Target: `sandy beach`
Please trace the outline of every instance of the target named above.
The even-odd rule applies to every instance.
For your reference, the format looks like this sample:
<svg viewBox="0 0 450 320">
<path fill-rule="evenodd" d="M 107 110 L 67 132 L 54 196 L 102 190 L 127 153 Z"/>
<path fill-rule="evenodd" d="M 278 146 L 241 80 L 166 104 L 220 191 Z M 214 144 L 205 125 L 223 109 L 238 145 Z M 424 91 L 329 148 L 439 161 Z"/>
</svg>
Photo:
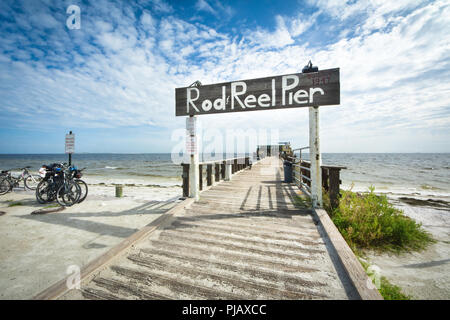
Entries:
<svg viewBox="0 0 450 320">
<path fill-rule="evenodd" d="M 398 255 L 385 253 L 381 254 L 373 252 L 368 253 L 369 261 L 380 268 L 381 276 L 385 276 L 390 282 L 401 287 L 403 292 L 409 295 L 414 299 L 450 299 L 450 252 L 450 198 L 431 199 L 427 197 L 393 196 L 388 196 L 396 207 L 403 210 L 406 215 L 421 223 L 424 229 L 428 231 L 437 242 L 431 245 L 425 250 L 418 252 L 405 253 Z"/>
<path fill-rule="evenodd" d="M 114 198 L 114 186 L 89 186 L 89 195 L 84 202 L 59 212 L 44 214 L 31 214 L 32 211 L 48 206 L 37 203 L 34 192 L 19 189 L 0 197 L 0 232 L 2 239 L 0 246 L 0 266 L 2 273 L 0 280 L 0 299 L 30 299 L 43 290 L 66 276 L 69 267 L 82 267 L 161 215 L 175 205 L 178 191 L 159 191 L 157 201 L 151 188 L 133 187 L 124 187 L 124 198 Z M 17 203 L 21 205 L 10 206 Z"/>
</svg>

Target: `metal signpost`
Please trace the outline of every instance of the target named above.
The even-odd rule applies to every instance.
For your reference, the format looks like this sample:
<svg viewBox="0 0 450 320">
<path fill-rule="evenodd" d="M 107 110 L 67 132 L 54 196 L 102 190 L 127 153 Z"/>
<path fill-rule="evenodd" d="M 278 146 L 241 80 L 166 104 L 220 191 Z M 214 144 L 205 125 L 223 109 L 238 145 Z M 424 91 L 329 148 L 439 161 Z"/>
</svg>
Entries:
<svg viewBox="0 0 450 320">
<path fill-rule="evenodd" d="M 314 207 L 322 206 L 321 163 L 319 128 L 319 106 L 340 104 L 340 72 L 339 68 L 319 70 L 310 63 L 299 73 L 254 79 L 229 82 L 207 85 L 202 85 L 198 80 L 192 86 L 175 89 L 176 111 L 176 116 L 189 116 L 186 123 L 188 133 L 186 149 L 191 156 L 190 189 L 190 197 L 198 198 L 198 153 L 196 141 L 195 128 L 196 115 L 251 111 L 284 109 L 302 107 L 309 107 L 309 131 L 311 174 L 311 196 Z"/>
<path fill-rule="evenodd" d="M 70 133 L 65 135 L 65 153 L 68 154 L 69 154 L 69 166 L 71 166 L 72 156 L 73 152 L 74 154 L 75 139 L 75 135 L 74 135 L 71 130 Z"/>
</svg>

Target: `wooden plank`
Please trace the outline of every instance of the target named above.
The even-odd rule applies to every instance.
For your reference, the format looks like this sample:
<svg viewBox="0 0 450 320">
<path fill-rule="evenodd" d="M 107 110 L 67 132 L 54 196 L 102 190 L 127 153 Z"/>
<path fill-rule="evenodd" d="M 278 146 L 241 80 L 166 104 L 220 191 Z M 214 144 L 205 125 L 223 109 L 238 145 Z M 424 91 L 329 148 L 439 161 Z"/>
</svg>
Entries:
<svg viewBox="0 0 450 320">
<path fill-rule="evenodd" d="M 381 295 L 373 284 L 360 263 L 330 218 L 325 210 L 316 208 L 314 211 L 324 229 L 332 243 L 338 255 L 340 261 L 359 295 L 362 300 L 383 300 Z"/>
<path fill-rule="evenodd" d="M 336 105 L 340 104 L 340 81 L 339 68 L 334 68 L 312 73 L 299 73 L 245 80 L 190 87 L 175 88 L 176 116 L 181 116 L 235 112 L 266 110 L 314 106 Z"/>
</svg>

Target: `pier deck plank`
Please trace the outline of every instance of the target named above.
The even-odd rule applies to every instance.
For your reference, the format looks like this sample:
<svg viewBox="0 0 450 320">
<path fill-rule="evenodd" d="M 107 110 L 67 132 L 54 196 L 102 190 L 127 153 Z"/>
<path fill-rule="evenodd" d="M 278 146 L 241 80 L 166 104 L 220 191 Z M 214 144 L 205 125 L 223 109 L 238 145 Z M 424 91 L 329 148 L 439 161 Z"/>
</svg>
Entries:
<svg viewBox="0 0 450 320">
<path fill-rule="evenodd" d="M 278 158 L 267 158 L 232 176 L 232 181 L 221 181 L 201 193 L 199 202 L 191 204 L 173 216 L 171 221 L 135 243 L 82 281 L 80 290 L 71 290 L 63 294 L 59 299 L 357 299 L 358 295 L 342 267 L 337 256 L 311 210 L 298 208 L 293 201 L 297 189 L 294 185 L 283 183 L 283 173 Z"/>
</svg>

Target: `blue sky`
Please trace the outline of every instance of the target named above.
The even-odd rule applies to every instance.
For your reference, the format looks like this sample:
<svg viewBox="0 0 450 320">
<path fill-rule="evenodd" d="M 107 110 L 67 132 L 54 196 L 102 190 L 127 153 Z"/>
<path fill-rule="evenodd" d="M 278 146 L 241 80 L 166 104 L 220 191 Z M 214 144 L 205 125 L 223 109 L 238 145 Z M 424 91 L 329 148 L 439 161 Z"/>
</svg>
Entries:
<svg viewBox="0 0 450 320">
<path fill-rule="evenodd" d="M 318 0 L 296 1 L 217 1 L 209 0 L 165 2 L 161 0 L 112 1 L 103 0 L 87 1 L 1 0 L 0 9 L 0 153 L 64 153 L 64 134 L 70 130 L 76 132 L 76 152 L 170 152 L 175 142 L 171 138 L 175 129 L 184 128 L 185 118 L 175 116 L 174 88 L 186 86 L 199 79 L 204 84 L 299 72 L 310 59 L 322 69 L 341 67 L 341 106 L 320 107 L 322 152 L 450 152 L 450 5 L 448 1 L 399 0 L 395 1 L 326 1 Z M 218 129 L 267 128 L 278 129 L 280 141 L 291 141 L 294 146 L 308 145 L 308 108 L 286 110 L 200 116 L 202 127 Z M 81 8 L 81 28 L 72 30 L 66 27 L 66 8 L 73 4 Z"/>
</svg>

